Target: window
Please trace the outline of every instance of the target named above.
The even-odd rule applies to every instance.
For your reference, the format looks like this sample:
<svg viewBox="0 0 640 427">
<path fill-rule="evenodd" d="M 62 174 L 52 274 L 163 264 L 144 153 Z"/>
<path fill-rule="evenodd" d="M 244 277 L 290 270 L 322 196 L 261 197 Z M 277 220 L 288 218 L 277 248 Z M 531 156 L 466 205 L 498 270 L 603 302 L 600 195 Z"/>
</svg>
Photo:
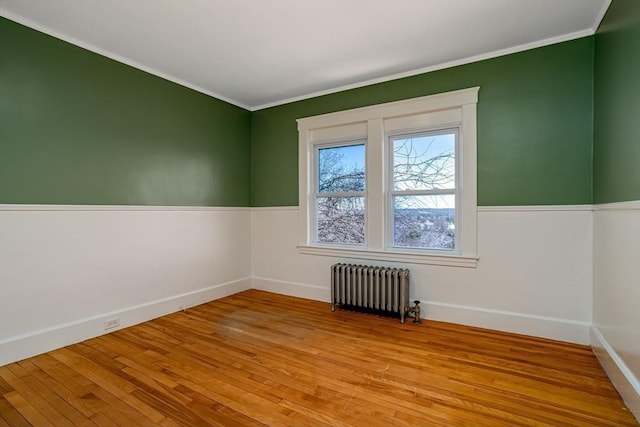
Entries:
<svg viewBox="0 0 640 427">
<path fill-rule="evenodd" d="M 476 249 L 476 110 L 478 87 L 464 90 L 299 119 L 300 251 L 309 254 L 391 261 L 459 266 L 476 266 Z"/>
<path fill-rule="evenodd" d="M 366 203 L 365 182 L 365 143 L 346 145 L 317 145 L 316 150 L 316 190 L 315 199 L 316 243 L 349 244 L 363 245 L 365 241 L 365 207 Z"/>
<path fill-rule="evenodd" d="M 399 248 L 413 248 L 443 250 L 455 250 L 457 246 L 455 229 L 456 219 L 456 154 L 457 129 L 450 130 L 397 135 L 389 137 L 389 153 L 391 153 L 389 204 L 391 208 L 389 215 L 392 221 L 390 229 L 392 246 Z"/>
</svg>

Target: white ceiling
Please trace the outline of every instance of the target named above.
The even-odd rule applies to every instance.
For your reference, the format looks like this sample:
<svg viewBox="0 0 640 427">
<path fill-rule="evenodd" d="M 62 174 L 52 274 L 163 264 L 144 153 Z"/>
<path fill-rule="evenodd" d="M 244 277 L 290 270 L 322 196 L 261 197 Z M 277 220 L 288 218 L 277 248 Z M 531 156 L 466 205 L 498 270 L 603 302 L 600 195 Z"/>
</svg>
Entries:
<svg viewBox="0 0 640 427">
<path fill-rule="evenodd" d="M 53 35 L 67 41 L 248 109 L 255 110 L 290 101 L 501 55 L 593 34 L 612 0 L 0 0 L 0 15 Z"/>
</svg>

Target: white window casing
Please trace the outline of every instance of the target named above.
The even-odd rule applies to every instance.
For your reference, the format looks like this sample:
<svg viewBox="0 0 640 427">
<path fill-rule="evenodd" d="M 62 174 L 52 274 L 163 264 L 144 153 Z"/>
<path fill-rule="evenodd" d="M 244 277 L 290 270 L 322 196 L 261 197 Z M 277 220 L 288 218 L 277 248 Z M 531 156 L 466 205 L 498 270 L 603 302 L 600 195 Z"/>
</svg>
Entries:
<svg viewBox="0 0 640 427">
<path fill-rule="evenodd" d="M 308 254 L 381 261 L 468 267 L 475 267 L 477 263 L 477 148 L 476 111 L 479 87 L 466 89 L 298 119 L 299 145 L 299 248 L 301 253 Z M 456 248 L 452 251 L 431 250 L 407 248 L 393 248 L 390 232 L 390 189 L 389 135 L 433 130 L 436 129 L 456 129 L 458 133 L 456 152 Z M 366 197 L 365 242 L 363 246 L 349 247 L 314 243 L 315 237 L 315 171 L 316 151 L 319 144 L 343 143 L 348 145 L 350 141 L 365 141 L 366 177 L 365 193 Z"/>
</svg>

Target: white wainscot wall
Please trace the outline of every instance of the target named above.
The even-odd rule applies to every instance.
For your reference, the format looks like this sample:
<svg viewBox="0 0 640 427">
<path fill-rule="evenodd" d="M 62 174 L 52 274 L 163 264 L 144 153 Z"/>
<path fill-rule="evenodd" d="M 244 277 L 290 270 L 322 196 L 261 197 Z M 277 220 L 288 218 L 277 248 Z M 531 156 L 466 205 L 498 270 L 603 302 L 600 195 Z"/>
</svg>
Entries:
<svg viewBox="0 0 640 427">
<path fill-rule="evenodd" d="M 592 346 L 601 363 L 627 405 L 640 422 L 640 201 L 616 203 L 595 206 L 594 213 L 594 315 L 592 333 Z"/>
<path fill-rule="evenodd" d="M 591 206 L 546 206 L 542 207 L 485 207 L 478 210 L 478 266 L 473 268 L 394 263 L 298 254 L 298 207 L 278 208 L 254 208 L 252 215 L 252 272 L 254 288 L 301 297 L 326 301 L 330 300 L 329 277 L 330 265 L 339 262 L 408 267 L 411 271 L 411 299 L 421 299 L 424 316 L 432 319 L 587 344 L 592 317 L 592 217 Z"/>
<path fill-rule="evenodd" d="M 105 333 L 104 321 L 118 317 L 123 327 L 144 321 L 250 288 L 251 211 L 247 208 L 98 207 L 82 206 L 31 206 L 1 205 L 0 210 L 0 366 L 24 358 Z"/>
</svg>

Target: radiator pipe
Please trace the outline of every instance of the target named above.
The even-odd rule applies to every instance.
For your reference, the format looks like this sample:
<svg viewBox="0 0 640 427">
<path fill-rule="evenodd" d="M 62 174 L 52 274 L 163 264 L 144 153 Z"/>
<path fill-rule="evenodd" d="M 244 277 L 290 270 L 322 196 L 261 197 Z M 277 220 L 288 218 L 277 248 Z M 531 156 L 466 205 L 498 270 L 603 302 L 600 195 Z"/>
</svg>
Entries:
<svg viewBox="0 0 640 427">
<path fill-rule="evenodd" d="M 422 323 L 421 316 L 420 300 L 414 300 L 414 307 L 409 307 L 407 311 L 411 314 L 412 313 L 414 318 L 412 323 Z"/>
</svg>

